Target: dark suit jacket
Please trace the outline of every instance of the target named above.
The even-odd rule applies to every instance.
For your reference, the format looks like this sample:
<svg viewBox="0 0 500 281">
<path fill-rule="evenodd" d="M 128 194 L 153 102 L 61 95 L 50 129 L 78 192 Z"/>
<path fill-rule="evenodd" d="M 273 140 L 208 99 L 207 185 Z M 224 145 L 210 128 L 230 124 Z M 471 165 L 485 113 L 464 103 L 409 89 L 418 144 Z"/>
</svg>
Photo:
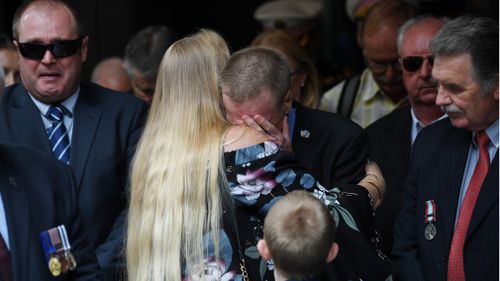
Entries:
<svg viewBox="0 0 500 281">
<path fill-rule="evenodd" d="M 3 201 L 9 235 L 13 281 L 46 280 L 100 280 L 98 276 L 100 270 L 92 248 L 85 236 L 84 224 L 77 207 L 77 199 L 74 178 L 68 166 L 46 155 L 24 147 L 0 143 L 0 191 Z M 70 243 L 77 263 L 76 271 L 71 271 L 56 278 L 50 275 L 39 235 L 41 232 L 60 225 L 65 225 Z"/>
<path fill-rule="evenodd" d="M 470 145 L 473 134 L 468 130 L 452 128 L 449 119 L 444 119 L 422 130 L 413 146 L 410 171 L 404 205 L 395 225 L 395 241 L 393 249 L 393 256 L 399 280 L 419 280 L 444 281 L 447 277 L 447 267 L 449 250 L 452 239 L 460 188 Z M 485 180 L 478 196 L 467 234 L 464 247 L 464 259 L 466 280 L 498 280 L 499 260 L 498 196 L 499 182 L 498 149 Z M 424 238 L 425 219 L 425 203 L 429 200 L 434 200 L 436 207 L 436 236 L 430 242 Z"/>
<path fill-rule="evenodd" d="M 373 123 L 366 128 L 370 145 L 369 154 L 369 158 L 378 164 L 383 174 L 386 184 L 386 189 L 382 204 L 376 210 L 376 223 L 377 227 L 381 233 L 381 247 L 386 256 L 391 254 L 393 239 L 393 229 L 394 223 L 403 205 L 404 197 L 404 193 L 409 166 L 411 145 L 411 130 L 412 120 L 410 107 L 405 107 L 394 111 Z"/>
<path fill-rule="evenodd" d="M 352 121 L 337 114 L 304 107 L 297 102 L 292 105 L 296 110 L 296 115 L 292 143 L 294 153 L 302 164 L 315 176 L 322 185 L 330 189 L 337 185 L 357 183 L 364 177 L 368 150 L 368 143 L 366 134 L 362 128 Z M 371 280 L 377 280 L 390 274 L 391 268 L 388 260 L 381 259 L 371 243 L 353 243 L 352 237 L 349 232 L 338 232 L 337 237 L 340 247 L 339 255 L 332 263 L 327 265 L 320 276 L 321 280 Z M 362 233 L 369 233 L 373 225 L 363 225 Z M 368 216 L 365 221 L 373 221 Z M 368 241 L 368 237 L 363 237 Z M 353 248 L 345 247 L 349 245 Z"/>
<path fill-rule="evenodd" d="M 302 164 L 306 166 L 323 186 L 328 187 L 332 187 L 336 184 L 358 183 L 365 174 L 365 166 L 367 158 L 368 148 L 368 143 L 366 134 L 360 126 L 350 120 L 333 113 L 308 108 L 294 102 L 293 106 L 296 110 L 296 117 L 292 141 L 292 145 L 294 153 L 298 157 Z M 302 130 L 309 132 L 309 136 L 301 135 Z"/>
<path fill-rule="evenodd" d="M 113 270 L 116 265 L 118 256 L 123 247 L 123 223 L 125 219 L 126 193 L 126 185 L 128 168 L 141 132 L 145 110 L 145 104 L 133 96 L 103 88 L 94 84 L 82 84 L 80 88 L 80 94 L 74 110 L 73 132 L 71 146 L 70 165 L 74 172 L 78 189 L 79 199 L 79 204 L 84 220 L 88 226 L 88 236 L 95 249 L 98 260 L 103 269 Z M 22 85 L 15 85 L 5 89 L 0 108 L 0 140 L 23 144 L 52 155 L 46 131 L 38 109 L 33 102 Z"/>
</svg>

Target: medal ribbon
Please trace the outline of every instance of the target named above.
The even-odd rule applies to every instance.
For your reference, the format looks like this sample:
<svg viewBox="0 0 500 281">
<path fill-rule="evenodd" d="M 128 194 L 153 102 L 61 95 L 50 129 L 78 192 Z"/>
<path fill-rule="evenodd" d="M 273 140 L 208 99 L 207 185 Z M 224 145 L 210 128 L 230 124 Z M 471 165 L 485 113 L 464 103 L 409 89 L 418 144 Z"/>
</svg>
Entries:
<svg viewBox="0 0 500 281">
<path fill-rule="evenodd" d="M 425 220 L 427 223 L 431 223 L 436 221 L 436 217 L 435 213 L 436 209 L 434 200 L 429 200 L 425 202 L 426 208 L 425 216 Z"/>
</svg>

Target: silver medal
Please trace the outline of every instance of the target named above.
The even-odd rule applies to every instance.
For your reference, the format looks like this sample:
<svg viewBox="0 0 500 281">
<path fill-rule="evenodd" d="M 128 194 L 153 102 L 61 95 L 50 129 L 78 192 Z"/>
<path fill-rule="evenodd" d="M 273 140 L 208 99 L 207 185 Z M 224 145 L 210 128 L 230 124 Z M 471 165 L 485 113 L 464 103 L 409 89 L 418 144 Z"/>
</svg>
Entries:
<svg viewBox="0 0 500 281">
<path fill-rule="evenodd" d="M 424 234 L 426 239 L 430 241 L 431 240 L 435 237 L 436 233 L 436 228 L 434 224 L 430 223 L 428 223 L 425 228 L 425 232 Z"/>
</svg>

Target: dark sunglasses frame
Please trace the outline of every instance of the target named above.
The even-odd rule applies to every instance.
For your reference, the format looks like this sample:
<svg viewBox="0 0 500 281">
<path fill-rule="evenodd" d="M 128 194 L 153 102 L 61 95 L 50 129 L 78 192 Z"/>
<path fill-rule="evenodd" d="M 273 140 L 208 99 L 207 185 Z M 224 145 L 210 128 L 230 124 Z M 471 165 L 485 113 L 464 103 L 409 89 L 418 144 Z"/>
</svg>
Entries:
<svg viewBox="0 0 500 281">
<path fill-rule="evenodd" d="M 45 44 L 29 42 L 21 43 L 16 41 L 19 51 L 23 57 L 28 59 L 35 60 L 42 60 L 45 54 L 48 49 L 55 58 L 62 58 L 71 56 L 77 53 L 80 48 L 82 44 L 82 38 L 72 40 L 62 40 L 54 42 L 50 44 Z"/>
<path fill-rule="evenodd" d="M 426 59 L 428 60 L 430 65 L 433 66 L 434 60 L 434 56 L 408 56 L 401 59 L 402 68 L 406 71 L 412 73 L 417 71 L 421 68 L 423 63 Z"/>
</svg>

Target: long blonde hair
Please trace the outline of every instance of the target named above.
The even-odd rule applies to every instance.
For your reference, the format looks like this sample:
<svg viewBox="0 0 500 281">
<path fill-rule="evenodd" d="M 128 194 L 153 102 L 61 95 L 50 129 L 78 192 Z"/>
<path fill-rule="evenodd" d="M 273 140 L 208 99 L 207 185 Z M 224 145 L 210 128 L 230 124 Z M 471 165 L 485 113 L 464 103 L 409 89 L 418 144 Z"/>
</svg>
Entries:
<svg viewBox="0 0 500 281">
<path fill-rule="evenodd" d="M 203 29 L 195 34 L 175 42 L 166 52 L 161 63 L 155 91 L 147 122 L 133 162 L 131 174 L 131 194 L 127 233 L 126 248 L 128 278 L 132 281 L 157 280 L 180 280 L 184 274 L 182 268 L 191 268 L 204 262 L 203 235 L 210 232 L 217 250 L 219 243 L 219 233 L 222 211 L 221 196 L 218 182 L 222 174 L 221 139 L 228 126 L 225 118 L 218 86 L 219 74 L 229 56 L 229 51 L 224 39 L 214 31 Z"/>
</svg>

